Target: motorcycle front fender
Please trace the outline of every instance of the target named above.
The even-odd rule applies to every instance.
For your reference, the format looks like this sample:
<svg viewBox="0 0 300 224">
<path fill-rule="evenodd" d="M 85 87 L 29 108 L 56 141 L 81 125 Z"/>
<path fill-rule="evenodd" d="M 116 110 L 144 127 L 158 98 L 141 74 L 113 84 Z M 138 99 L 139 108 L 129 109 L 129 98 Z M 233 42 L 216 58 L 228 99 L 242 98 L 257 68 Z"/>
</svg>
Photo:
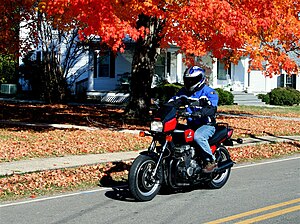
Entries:
<svg viewBox="0 0 300 224">
<path fill-rule="evenodd" d="M 140 152 L 140 155 L 143 155 L 148 156 L 156 160 L 158 160 L 159 156 L 158 154 L 152 151 L 144 151 Z"/>
</svg>

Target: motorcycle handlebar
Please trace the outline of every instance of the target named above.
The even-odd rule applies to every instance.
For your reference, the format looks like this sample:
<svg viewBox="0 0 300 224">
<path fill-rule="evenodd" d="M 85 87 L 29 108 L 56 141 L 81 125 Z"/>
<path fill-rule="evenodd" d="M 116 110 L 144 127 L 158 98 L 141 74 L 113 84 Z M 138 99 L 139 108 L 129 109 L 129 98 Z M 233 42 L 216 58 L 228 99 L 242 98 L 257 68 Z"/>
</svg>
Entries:
<svg viewBox="0 0 300 224">
<path fill-rule="evenodd" d="M 178 114 L 178 116 L 185 117 L 186 117 L 189 118 L 187 117 L 200 118 L 201 116 L 201 112 L 196 112 L 190 113 L 186 111 L 179 111 Z"/>
</svg>

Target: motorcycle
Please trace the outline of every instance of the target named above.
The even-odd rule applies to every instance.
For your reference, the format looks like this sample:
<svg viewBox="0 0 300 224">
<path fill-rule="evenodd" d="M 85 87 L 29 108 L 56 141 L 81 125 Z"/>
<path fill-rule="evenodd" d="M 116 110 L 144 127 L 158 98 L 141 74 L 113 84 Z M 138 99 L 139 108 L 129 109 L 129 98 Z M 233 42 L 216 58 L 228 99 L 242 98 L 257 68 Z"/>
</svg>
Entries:
<svg viewBox="0 0 300 224">
<path fill-rule="evenodd" d="M 140 137 L 151 136 L 152 140 L 148 150 L 142 152 L 133 162 L 128 175 L 129 189 L 133 197 L 138 201 L 148 201 L 153 199 L 158 193 L 162 187 L 169 190 L 176 190 L 200 185 L 204 185 L 211 189 L 219 189 L 225 185 L 230 175 L 231 168 L 234 164 L 226 147 L 227 146 L 232 146 L 234 139 L 232 139 L 233 129 L 226 123 L 218 123 L 215 125 L 216 129 L 215 133 L 209 140 L 210 147 L 216 159 L 217 164 L 217 168 L 210 173 L 203 172 L 206 162 L 203 155 L 203 151 L 199 149 L 194 140 L 194 135 L 195 129 L 188 124 L 187 119 L 191 119 L 194 117 L 199 117 L 199 113 L 189 113 L 186 108 L 201 108 L 201 104 L 199 100 L 195 101 L 195 99 L 182 96 L 174 101 L 163 105 L 163 107 L 159 108 L 151 120 L 150 131 L 140 131 Z M 242 143 L 242 139 L 236 139 L 237 143 Z"/>
</svg>

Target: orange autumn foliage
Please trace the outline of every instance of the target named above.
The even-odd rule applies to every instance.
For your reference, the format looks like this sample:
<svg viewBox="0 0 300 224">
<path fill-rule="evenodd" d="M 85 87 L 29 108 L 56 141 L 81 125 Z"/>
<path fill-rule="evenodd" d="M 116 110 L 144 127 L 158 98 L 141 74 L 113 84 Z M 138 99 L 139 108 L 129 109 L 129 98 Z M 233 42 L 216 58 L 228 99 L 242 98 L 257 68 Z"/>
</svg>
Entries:
<svg viewBox="0 0 300 224">
<path fill-rule="evenodd" d="M 54 27 L 62 29 L 69 29 L 75 26 L 80 27 L 80 35 L 83 40 L 90 35 L 97 35 L 115 51 L 124 49 L 122 40 L 126 37 L 130 37 L 135 40 L 146 35 L 151 31 L 147 28 L 137 28 L 138 15 L 142 14 L 156 18 L 164 25 L 161 34 L 162 39 L 159 46 L 166 47 L 172 43 L 178 44 L 180 51 L 188 55 L 202 56 L 210 52 L 217 58 L 225 58 L 229 62 L 237 63 L 240 58 L 246 56 L 251 56 L 251 66 L 262 70 L 264 60 L 269 62 L 267 74 L 280 74 L 282 68 L 289 73 L 296 73 L 299 69 L 293 58 L 289 57 L 288 52 L 299 50 L 300 24 L 299 18 L 300 8 L 299 0 L 100 0 L 42 0 L 36 5 L 33 0 L 19 1 L 12 1 L 5 0 L 11 4 L 21 2 L 24 16 L 19 17 L 24 19 L 27 15 L 38 12 L 46 14 L 48 19 L 52 21 Z M 8 29 L 15 20 L 8 20 L 2 17 L 1 24 L 1 47 L 9 36 Z M 5 14 L 7 7 L 1 6 L 0 12 Z M 5 22 L 9 24 L 2 27 Z"/>
</svg>

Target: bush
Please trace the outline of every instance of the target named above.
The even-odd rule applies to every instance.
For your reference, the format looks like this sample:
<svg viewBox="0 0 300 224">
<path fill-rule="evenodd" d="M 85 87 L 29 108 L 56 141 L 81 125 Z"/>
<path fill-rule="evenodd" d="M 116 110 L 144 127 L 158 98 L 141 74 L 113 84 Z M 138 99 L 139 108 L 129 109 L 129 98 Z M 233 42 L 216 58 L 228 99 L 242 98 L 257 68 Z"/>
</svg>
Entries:
<svg viewBox="0 0 300 224">
<path fill-rule="evenodd" d="M 258 94 L 257 97 L 267 104 L 270 104 L 270 94 L 268 93 L 266 94 Z"/>
<path fill-rule="evenodd" d="M 166 102 L 176 94 L 183 86 L 182 84 L 176 83 L 174 84 L 163 84 L 156 87 L 152 89 L 151 97 L 160 100 L 160 102 Z M 218 91 L 217 92 L 219 97 L 219 101 L 218 105 L 232 105 L 234 101 L 234 97 L 232 93 L 228 91 L 223 90 L 223 89 L 218 88 L 214 90 Z"/>
<path fill-rule="evenodd" d="M 219 97 L 219 101 L 218 105 L 232 105 L 234 101 L 234 97 L 232 93 L 228 91 L 224 90 L 220 88 L 216 88 L 215 90 L 217 91 Z"/>
<path fill-rule="evenodd" d="M 176 94 L 183 86 L 182 84 L 176 83 L 174 84 L 164 84 L 157 86 L 156 87 L 152 89 L 151 96 L 152 98 L 159 99 L 161 103 L 162 102 L 166 102 Z"/>
<path fill-rule="evenodd" d="M 300 92 L 294 89 L 290 88 L 274 88 L 269 94 L 270 99 L 270 103 L 271 105 L 290 106 L 295 105 L 299 105 L 300 101 Z"/>
<path fill-rule="evenodd" d="M 15 70 L 15 67 L 17 62 L 12 55 L 6 55 L 0 54 L 0 85 L 6 83 L 16 83 L 17 81 Z"/>
</svg>

